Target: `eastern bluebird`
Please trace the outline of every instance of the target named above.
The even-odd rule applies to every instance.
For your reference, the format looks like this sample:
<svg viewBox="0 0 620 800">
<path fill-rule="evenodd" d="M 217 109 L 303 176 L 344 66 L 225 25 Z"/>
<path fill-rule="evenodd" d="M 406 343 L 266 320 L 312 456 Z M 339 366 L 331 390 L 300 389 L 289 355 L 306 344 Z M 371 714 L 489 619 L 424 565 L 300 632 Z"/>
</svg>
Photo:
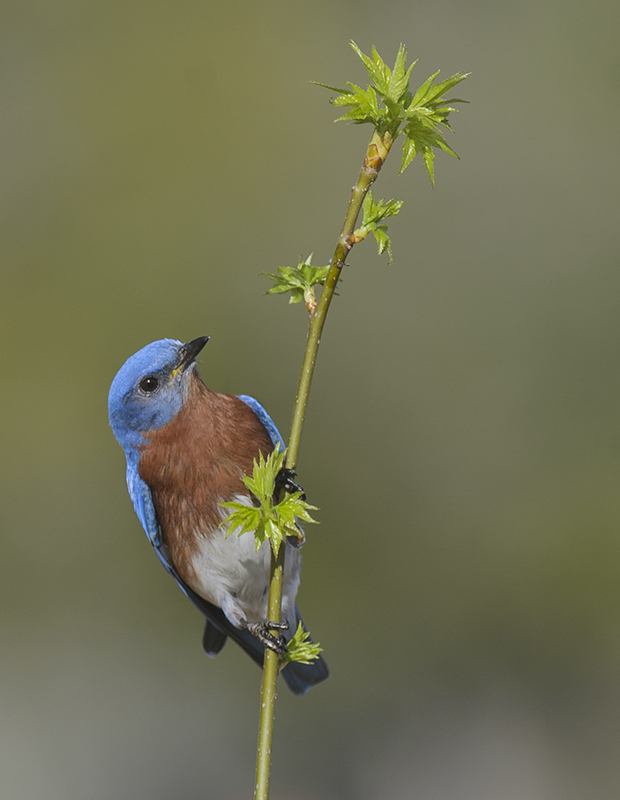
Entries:
<svg viewBox="0 0 620 800">
<path fill-rule="evenodd" d="M 210 337 L 200 337 L 186 344 L 168 338 L 148 344 L 125 362 L 112 382 L 109 395 L 109 418 L 114 434 L 126 453 L 128 490 L 139 519 L 162 564 L 206 619 L 202 645 L 208 656 L 218 655 L 229 636 L 256 662 L 262 666 L 265 646 L 282 650 L 283 640 L 268 632 L 276 628 L 266 619 L 270 564 L 270 543 L 265 541 L 257 552 L 252 534 L 227 536 L 220 524 L 227 514 L 218 504 L 233 500 L 252 505 L 253 499 L 241 477 L 252 472 L 253 462 L 261 451 L 266 458 L 276 445 L 285 446 L 272 420 L 255 398 L 214 392 L 207 388 L 196 371 L 196 357 Z M 295 632 L 300 617 L 295 602 L 299 582 L 300 554 L 297 540 L 291 539 L 285 542 L 282 618 L 288 622 L 288 638 Z M 308 665 L 292 661 L 283 668 L 282 675 L 293 693 L 300 695 L 329 676 L 326 663 L 321 656 Z"/>
</svg>

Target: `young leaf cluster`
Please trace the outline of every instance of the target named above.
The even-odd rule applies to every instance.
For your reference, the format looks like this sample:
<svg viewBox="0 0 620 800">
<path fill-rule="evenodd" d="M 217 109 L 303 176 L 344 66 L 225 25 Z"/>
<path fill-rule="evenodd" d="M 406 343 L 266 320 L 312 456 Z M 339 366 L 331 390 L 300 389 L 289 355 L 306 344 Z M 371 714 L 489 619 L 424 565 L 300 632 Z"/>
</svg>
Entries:
<svg viewBox="0 0 620 800">
<path fill-rule="evenodd" d="M 280 658 L 283 665 L 293 661 L 305 664 L 309 664 L 318 657 L 323 648 L 317 643 L 309 641 L 310 635 L 305 629 L 300 621 L 294 635 L 287 644 L 287 652 Z"/>
<path fill-rule="evenodd" d="M 443 81 L 433 84 L 440 71 L 435 72 L 413 93 L 409 88 L 411 72 L 417 61 L 406 67 L 407 52 L 404 45 L 400 45 L 393 69 L 389 68 L 373 46 L 370 56 L 365 55 L 355 43 L 350 43 L 361 60 L 372 82 L 366 89 L 347 81 L 348 89 L 338 88 L 319 83 L 323 87 L 339 93 L 331 102 L 336 106 L 351 109 L 335 121 L 348 121 L 358 124 L 371 123 L 381 135 L 388 133 L 392 141 L 398 136 L 403 136 L 403 152 L 400 173 L 404 171 L 419 151 L 431 181 L 434 186 L 434 148 L 439 148 L 456 157 L 456 153 L 450 148 L 442 134 L 442 129 L 452 130 L 448 121 L 449 114 L 457 110 L 450 104 L 467 102 L 456 98 L 445 99 L 445 94 L 470 74 L 460 72 Z"/>
<path fill-rule="evenodd" d="M 284 538 L 290 536 L 302 539 L 303 535 L 295 523 L 297 519 L 312 523 L 316 522 L 307 511 L 317 509 L 301 499 L 302 491 L 288 495 L 279 503 L 274 502 L 276 478 L 284 462 L 285 452 L 280 452 L 278 446 L 265 461 L 262 451 L 259 455 L 259 461 L 254 460 L 252 477 L 244 476 L 242 480 L 255 499 L 258 505 L 248 506 L 236 500 L 219 504 L 233 510 L 219 526 L 228 525 L 227 536 L 237 529 L 239 536 L 250 531 L 254 532 L 257 551 L 265 541 L 269 539 L 276 556 Z"/>
<path fill-rule="evenodd" d="M 392 199 L 387 201 L 383 200 L 375 201 L 371 188 L 369 189 L 364 199 L 362 209 L 363 215 L 362 226 L 354 231 L 352 238 L 354 242 L 362 241 L 369 233 L 373 234 L 377 243 L 379 256 L 387 249 L 390 265 L 392 260 L 391 240 L 387 232 L 388 228 L 386 224 L 378 224 L 385 218 L 398 215 L 404 201 Z"/>
<path fill-rule="evenodd" d="M 289 303 L 298 303 L 303 300 L 311 314 L 316 307 L 315 291 L 314 287 L 318 285 L 323 286 L 330 266 L 313 266 L 311 262 L 314 254 L 310 254 L 306 260 L 299 260 L 297 267 L 284 266 L 278 267 L 278 275 L 266 273 L 260 273 L 274 280 L 274 285 L 266 293 L 273 294 L 291 292 Z"/>
</svg>

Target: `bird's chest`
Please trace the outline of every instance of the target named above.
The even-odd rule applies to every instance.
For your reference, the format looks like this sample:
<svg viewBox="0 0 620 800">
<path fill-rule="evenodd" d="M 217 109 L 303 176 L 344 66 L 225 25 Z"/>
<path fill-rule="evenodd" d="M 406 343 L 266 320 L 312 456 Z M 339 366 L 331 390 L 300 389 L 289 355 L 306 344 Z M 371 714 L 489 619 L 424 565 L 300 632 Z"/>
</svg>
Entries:
<svg viewBox="0 0 620 800">
<path fill-rule="evenodd" d="M 205 549 L 209 550 L 211 541 L 220 540 L 222 532 L 219 527 L 227 512 L 219 505 L 239 495 L 249 497 L 242 481 L 242 470 L 225 454 L 206 456 L 202 450 L 175 441 L 160 452 L 152 449 L 143 453 L 140 460 L 140 475 L 150 488 L 160 529 L 173 561 L 182 578 L 191 584 L 192 563 Z"/>
</svg>

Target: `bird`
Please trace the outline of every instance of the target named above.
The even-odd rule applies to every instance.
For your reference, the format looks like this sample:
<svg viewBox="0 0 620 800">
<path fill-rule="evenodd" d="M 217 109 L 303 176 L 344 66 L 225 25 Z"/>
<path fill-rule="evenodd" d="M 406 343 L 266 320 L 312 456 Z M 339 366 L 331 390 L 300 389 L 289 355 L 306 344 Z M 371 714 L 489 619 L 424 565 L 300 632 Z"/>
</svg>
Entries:
<svg viewBox="0 0 620 800">
<path fill-rule="evenodd" d="M 210 337 L 203 336 L 186 343 L 173 339 L 160 339 L 143 347 L 125 362 L 112 381 L 108 399 L 109 423 L 126 456 L 126 483 L 135 511 L 162 565 L 205 618 L 202 646 L 207 655 L 216 657 L 230 637 L 258 664 L 263 665 L 265 646 L 281 653 L 301 620 L 295 601 L 300 579 L 300 538 L 288 537 L 285 544 L 281 624 L 268 621 L 267 607 L 270 570 L 270 541 L 265 541 L 257 551 L 254 537 L 250 532 L 239 536 L 224 523 L 227 513 L 219 504 L 232 501 L 253 505 L 253 498 L 242 477 L 250 473 L 261 452 L 265 459 L 277 447 L 284 450 L 284 443 L 273 421 L 258 401 L 249 395 L 236 396 L 210 390 L 199 376 L 196 359 Z M 280 672 L 293 694 L 302 695 L 330 674 L 322 655 L 310 663 L 288 662 Z M 295 474 L 291 471 L 282 478 L 286 489 Z"/>
</svg>

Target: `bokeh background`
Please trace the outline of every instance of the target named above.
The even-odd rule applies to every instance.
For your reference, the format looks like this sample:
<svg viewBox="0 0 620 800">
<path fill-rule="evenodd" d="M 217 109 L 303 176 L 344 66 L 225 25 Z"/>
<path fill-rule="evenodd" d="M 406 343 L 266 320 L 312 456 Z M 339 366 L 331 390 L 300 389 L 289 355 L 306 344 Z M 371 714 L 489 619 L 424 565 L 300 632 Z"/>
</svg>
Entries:
<svg viewBox="0 0 620 800">
<path fill-rule="evenodd" d="M 474 71 L 456 94 L 472 101 L 453 120 L 459 161 L 439 153 L 433 191 L 418 160 L 397 179 L 398 156 L 384 168 L 376 193 L 406 201 L 393 225 L 395 263 L 378 258 L 372 241 L 356 248 L 326 326 L 302 446 L 299 473 L 323 524 L 309 529 L 299 603 L 332 668 L 331 679 L 300 700 L 280 691 L 275 744 L 273 800 L 605 800 L 620 796 L 620 307 L 619 4 L 610 0 L 584 0 L 317 2 L 4 0 L 1 11 L 1 369 L 2 379 L 0 794 L 8 800 L 245 799 L 252 793 L 260 672 L 232 645 L 212 662 L 200 652 L 201 618 L 162 571 L 135 517 L 125 489 L 123 455 L 106 423 L 108 385 L 125 358 L 154 338 L 212 336 L 201 358 L 201 374 L 212 389 L 256 395 L 287 434 L 306 331 L 304 310 L 263 294 L 269 284 L 260 274 L 314 252 L 316 264 L 330 257 L 370 130 L 335 124 L 328 93 L 308 83 L 366 79 L 348 39 L 368 51 L 373 42 L 390 62 L 402 40 L 417 59 L 416 86 L 432 72 Z"/>
</svg>

